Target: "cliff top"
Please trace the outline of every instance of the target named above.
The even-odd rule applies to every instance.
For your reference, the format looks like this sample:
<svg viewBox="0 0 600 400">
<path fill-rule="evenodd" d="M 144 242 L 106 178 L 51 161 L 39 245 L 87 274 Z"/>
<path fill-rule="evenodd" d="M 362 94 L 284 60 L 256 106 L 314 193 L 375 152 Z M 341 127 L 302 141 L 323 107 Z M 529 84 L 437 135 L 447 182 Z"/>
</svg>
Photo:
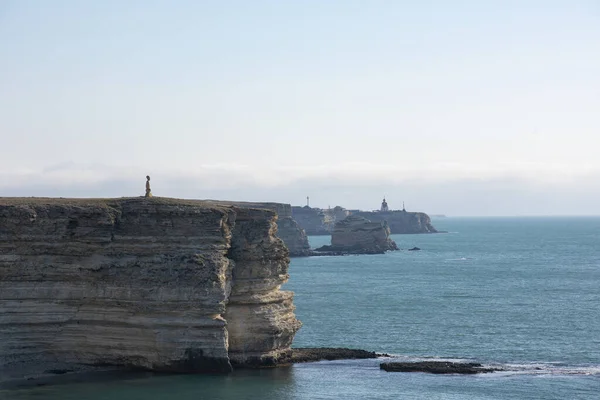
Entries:
<svg viewBox="0 0 600 400">
<path fill-rule="evenodd" d="M 160 197 L 156 197 L 146 198 L 141 196 L 139 197 L 103 198 L 66 198 L 60 197 L 56 198 L 46 197 L 0 197 L 0 205 L 62 205 L 85 206 L 95 206 L 110 205 L 116 203 L 128 201 L 135 201 L 152 203 L 156 204 L 175 205 L 216 206 L 219 202 L 213 201 L 183 199 Z"/>
<path fill-rule="evenodd" d="M 160 205 L 183 205 L 225 209 L 228 208 L 237 207 L 272 210 L 278 206 L 285 206 L 284 204 L 276 203 L 258 203 L 211 200 L 205 200 L 185 199 L 162 197 L 147 197 L 140 196 L 138 197 L 104 198 L 90 198 L 36 197 L 0 197 L 0 206 L 14 206 L 23 205 L 28 206 L 53 205 L 76 206 L 109 206 L 125 202 L 131 202 L 148 203 Z"/>
</svg>

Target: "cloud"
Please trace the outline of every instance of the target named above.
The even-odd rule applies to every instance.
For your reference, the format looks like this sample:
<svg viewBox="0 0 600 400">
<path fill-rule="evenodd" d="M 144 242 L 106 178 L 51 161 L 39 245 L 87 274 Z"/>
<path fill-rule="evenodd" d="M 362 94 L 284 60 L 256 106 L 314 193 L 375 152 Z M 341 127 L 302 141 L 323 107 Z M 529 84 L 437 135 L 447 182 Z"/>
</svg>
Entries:
<svg viewBox="0 0 600 400">
<path fill-rule="evenodd" d="M 113 181 L 144 181 L 147 173 L 165 183 L 197 184 L 212 188 L 225 188 L 247 185 L 263 187 L 279 187 L 306 180 L 334 185 L 354 185 L 419 183 L 430 184 L 470 180 L 477 181 L 506 180 L 515 180 L 538 184 L 567 183 L 600 174 L 600 172 L 591 169 L 574 171 L 564 165 L 532 163 L 475 164 L 437 163 L 421 166 L 405 166 L 394 164 L 351 163 L 304 166 L 275 166 L 258 168 L 236 163 L 200 164 L 188 169 L 176 169 L 156 170 L 134 166 L 118 166 L 95 163 L 89 164 L 81 164 L 68 162 L 48 166 L 39 170 L 25 170 L 5 171 L 0 173 L 0 188 L 37 185 L 60 187 L 85 187 Z"/>
<path fill-rule="evenodd" d="M 153 193 L 158 196 L 187 198 L 262 201 L 272 201 L 302 205 L 307 196 L 311 196 L 311 205 L 323 207 L 341 205 L 349 208 L 376 209 L 383 196 L 387 196 L 392 208 L 400 208 L 405 200 L 408 209 L 455 215 L 517 215 L 600 214 L 600 189 L 589 183 L 598 181 L 600 173 L 592 170 L 575 173 L 554 165 L 530 165 L 524 174 L 522 165 L 500 165 L 469 168 L 454 164 L 440 164 L 402 169 L 396 165 L 356 163 L 337 165 L 325 164 L 307 167 L 277 166 L 262 169 L 250 168 L 242 164 L 207 164 L 184 170 L 153 170 L 136 166 L 115 166 L 100 164 L 61 163 L 38 170 L 24 170 L 0 173 L 0 196 L 97 197 L 141 196 L 144 192 L 145 175 L 151 175 Z"/>
</svg>

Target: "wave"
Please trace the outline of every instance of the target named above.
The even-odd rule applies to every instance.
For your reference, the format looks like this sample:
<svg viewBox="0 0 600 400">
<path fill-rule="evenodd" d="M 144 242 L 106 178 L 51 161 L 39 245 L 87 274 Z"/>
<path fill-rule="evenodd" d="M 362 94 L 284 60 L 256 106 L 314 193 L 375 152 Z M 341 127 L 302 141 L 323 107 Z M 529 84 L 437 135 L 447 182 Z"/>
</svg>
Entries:
<svg viewBox="0 0 600 400">
<path fill-rule="evenodd" d="M 512 375 L 516 374 L 539 375 L 575 375 L 600 376 L 600 365 L 589 364 L 585 365 L 570 365 L 559 363 L 546 362 L 544 363 L 533 363 L 511 364 L 499 364 L 499 366 L 505 370 L 500 373 L 504 374 L 508 374 Z"/>
</svg>

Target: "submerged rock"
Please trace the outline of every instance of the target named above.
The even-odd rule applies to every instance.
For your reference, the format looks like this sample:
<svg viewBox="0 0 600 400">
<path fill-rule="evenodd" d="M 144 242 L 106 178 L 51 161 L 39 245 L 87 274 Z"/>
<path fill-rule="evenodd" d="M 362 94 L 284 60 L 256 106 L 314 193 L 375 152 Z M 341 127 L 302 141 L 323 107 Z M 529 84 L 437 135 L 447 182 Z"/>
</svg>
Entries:
<svg viewBox="0 0 600 400">
<path fill-rule="evenodd" d="M 466 374 L 489 373 L 499 371 L 503 369 L 483 367 L 483 365 L 478 363 L 461 363 L 445 361 L 423 361 L 421 362 L 393 362 L 380 364 L 380 368 L 388 372 L 423 372 L 435 374 Z"/>
<path fill-rule="evenodd" d="M 407 250 L 410 251 L 418 251 L 422 250 L 418 247 L 414 247 L 410 249 Z"/>
<path fill-rule="evenodd" d="M 323 360 L 359 359 L 367 359 L 376 358 L 384 355 L 369 351 L 357 349 L 339 348 L 294 348 L 292 351 L 291 362 L 294 363 L 311 362 Z"/>
<path fill-rule="evenodd" d="M 362 217 L 351 215 L 336 224 L 332 234 L 331 245 L 319 247 L 316 251 L 332 254 L 340 253 L 345 254 L 381 254 L 390 250 L 398 250 L 396 243 L 390 239 L 390 231 L 386 222 L 372 222 Z"/>
</svg>

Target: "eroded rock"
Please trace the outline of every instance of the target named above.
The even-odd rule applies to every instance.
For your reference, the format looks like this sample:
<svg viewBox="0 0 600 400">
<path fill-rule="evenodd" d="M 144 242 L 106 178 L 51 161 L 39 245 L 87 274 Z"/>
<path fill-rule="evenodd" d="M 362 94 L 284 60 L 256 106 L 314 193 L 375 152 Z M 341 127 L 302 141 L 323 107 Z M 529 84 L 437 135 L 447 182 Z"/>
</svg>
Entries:
<svg viewBox="0 0 600 400">
<path fill-rule="evenodd" d="M 380 254 L 390 250 L 398 250 L 396 243 L 390 239 L 390 232 L 389 228 L 385 222 L 371 222 L 365 218 L 354 215 L 351 215 L 336 224 L 332 234 L 331 245 L 316 249 L 316 251 L 332 253 L 363 254 Z"/>
<path fill-rule="evenodd" d="M 270 210 L 244 208 L 207 202 L 152 197 L 154 198 L 80 199 L 0 198 L 0 368 L 42 368 L 59 363 L 67 368 L 70 364 L 109 365 L 182 372 L 205 371 L 225 372 L 231 369 L 231 364 L 254 364 L 289 357 L 291 340 L 301 324 L 294 316 L 293 293 L 279 290 L 288 277 L 289 257 L 287 248 L 277 236 L 276 213 Z"/>
</svg>

